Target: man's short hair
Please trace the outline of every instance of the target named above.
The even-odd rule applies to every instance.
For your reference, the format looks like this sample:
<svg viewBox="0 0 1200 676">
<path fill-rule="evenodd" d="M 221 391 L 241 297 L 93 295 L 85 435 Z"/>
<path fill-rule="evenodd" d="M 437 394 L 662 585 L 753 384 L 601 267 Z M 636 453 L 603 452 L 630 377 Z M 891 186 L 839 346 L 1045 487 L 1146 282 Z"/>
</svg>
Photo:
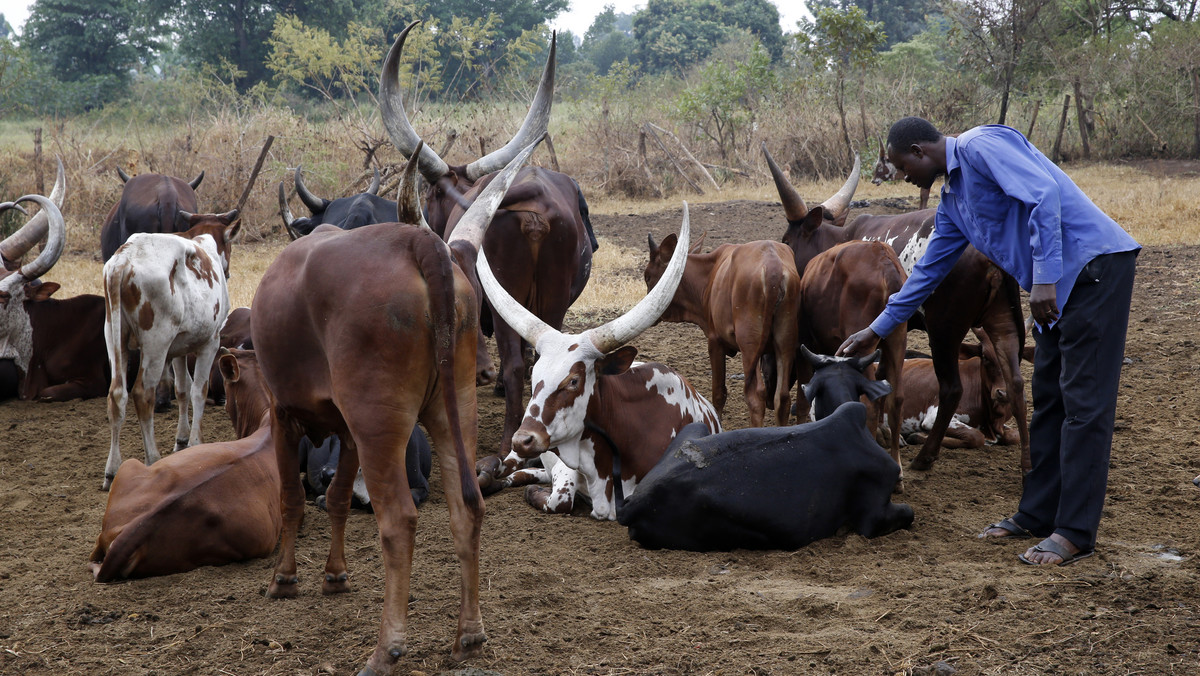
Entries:
<svg viewBox="0 0 1200 676">
<path fill-rule="evenodd" d="M 909 116 L 898 120 L 890 127 L 887 142 L 896 151 L 907 152 L 912 145 L 927 142 L 936 142 L 943 136 L 931 123 L 921 117 Z"/>
</svg>

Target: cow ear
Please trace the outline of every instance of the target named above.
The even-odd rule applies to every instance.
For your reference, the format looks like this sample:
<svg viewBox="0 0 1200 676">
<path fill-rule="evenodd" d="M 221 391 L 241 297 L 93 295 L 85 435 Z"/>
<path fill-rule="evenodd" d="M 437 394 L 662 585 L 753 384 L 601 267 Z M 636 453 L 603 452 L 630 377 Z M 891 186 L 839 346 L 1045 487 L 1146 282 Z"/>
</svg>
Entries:
<svg viewBox="0 0 1200 676">
<path fill-rule="evenodd" d="M 824 210 L 822 206 L 818 205 L 813 207 L 805 216 L 801 222 L 803 230 L 807 233 L 815 232 L 820 226 L 824 219 Z"/>
<path fill-rule="evenodd" d="M 184 231 L 185 231 L 191 228 L 191 221 L 193 214 L 183 210 L 179 210 L 176 214 L 176 226 Z"/>
<path fill-rule="evenodd" d="M 707 235 L 707 231 L 704 231 L 701 235 L 699 239 L 695 242 L 689 250 L 689 254 L 698 254 L 701 252 L 705 239 Z"/>
<path fill-rule="evenodd" d="M 618 375 L 627 371 L 632 364 L 637 354 L 637 349 L 633 346 L 627 345 L 605 356 L 596 361 L 596 371 L 602 375 Z"/>
<path fill-rule="evenodd" d="M 676 233 L 671 233 L 663 239 L 662 243 L 658 247 L 656 252 L 659 260 L 670 260 L 676 248 L 678 241 L 678 237 Z"/>
<path fill-rule="evenodd" d="M 239 219 L 232 224 L 226 227 L 224 234 L 224 241 L 228 243 L 233 241 L 233 238 L 239 233 L 241 224 Z"/>
<path fill-rule="evenodd" d="M 221 348 L 218 363 L 220 372 L 224 380 L 228 382 L 237 382 L 240 377 L 240 368 L 236 357 L 225 348 Z"/>
<path fill-rule="evenodd" d="M 60 287 L 60 283 L 50 282 L 44 282 L 37 285 L 28 285 L 26 291 L 26 296 L 29 300 L 36 301 L 43 301 L 49 299 Z"/>
<path fill-rule="evenodd" d="M 870 380 L 863 387 L 863 392 L 872 402 L 886 396 L 892 392 L 892 388 L 887 380 L 878 381 Z"/>
</svg>

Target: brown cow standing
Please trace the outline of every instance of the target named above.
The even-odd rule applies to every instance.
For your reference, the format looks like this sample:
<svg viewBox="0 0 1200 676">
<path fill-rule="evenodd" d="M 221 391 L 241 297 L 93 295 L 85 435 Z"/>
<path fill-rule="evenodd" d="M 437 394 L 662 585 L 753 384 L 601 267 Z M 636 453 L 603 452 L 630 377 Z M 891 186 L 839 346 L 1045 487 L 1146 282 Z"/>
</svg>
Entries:
<svg viewBox="0 0 1200 676">
<path fill-rule="evenodd" d="M 974 247 L 968 247 L 951 271 L 910 322 L 911 327 L 926 330 L 939 384 L 939 409 L 937 419 L 919 454 L 909 463 L 913 469 L 928 470 L 937 459 L 943 437 L 963 392 L 958 370 L 958 348 L 969 329 L 980 325 L 996 347 L 999 363 L 1012 404 L 1021 440 L 1021 469 L 1028 471 L 1030 464 L 1023 382 L 1018 366 L 1025 334 L 1019 288 L 1015 280 L 993 264 Z M 829 209 L 829 202 L 809 209 L 763 145 L 763 150 L 782 201 L 788 225 L 783 241 L 794 251 L 797 268 L 801 270 L 817 254 L 847 240 L 879 240 L 892 247 L 906 272 L 921 258 L 934 225 L 935 209 L 890 216 L 861 215 L 845 228 L 845 208 Z M 858 177 L 858 162 L 847 183 L 846 206 Z"/>
<path fill-rule="evenodd" d="M 832 355 L 847 337 L 872 320 L 882 311 L 891 295 L 898 292 L 907 277 L 890 246 L 877 242 L 852 241 L 841 244 L 819 254 L 808 263 L 802 277 L 799 323 L 801 344 L 816 354 Z M 885 397 L 880 413 L 887 412 L 890 431 L 889 450 L 893 459 L 899 464 L 900 417 L 902 406 L 903 365 L 907 339 L 906 325 L 902 324 L 880 343 L 882 354 L 875 375 L 875 380 L 888 380 L 892 391 Z M 798 359 L 797 364 L 798 381 L 806 384 L 812 376 L 812 365 L 808 359 Z"/>
<path fill-rule="evenodd" d="M 541 168 L 524 168 L 506 195 L 484 236 L 483 249 L 496 266 L 494 271 L 505 290 L 539 318 L 556 329 L 561 328 L 567 310 L 583 290 L 590 275 L 594 243 L 585 200 L 577 183 L 570 176 Z M 395 146 L 406 157 L 417 157 L 420 169 L 429 186 L 425 196 L 429 226 L 447 238 L 452 237 L 466 206 L 517 152 L 545 134 L 551 109 L 555 71 L 556 42 L 552 39 L 549 56 L 532 106 L 516 135 L 505 146 L 466 165 L 449 165 L 427 146 L 416 152 L 417 136 L 406 115 L 397 73 L 402 47 L 413 22 L 398 38 L 386 60 L 379 99 L 383 120 Z M 491 308 L 481 292 L 475 271 L 476 249 L 455 250 L 455 257 L 479 294 L 481 312 L 478 354 L 477 384 L 488 384 L 497 378 L 483 334 L 494 332 L 501 369 L 495 388 L 505 396 L 505 418 L 499 457 L 506 456 L 511 446 L 511 437 L 521 422 L 526 367 L 525 358 L 527 343 Z"/>
<path fill-rule="evenodd" d="M 267 384 L 276 398 L 271 424 L 280 476 L 283 521 L 280 556 L 266 594 L 274 599 L 298 595 L 295 542 L 305 508 L 296 450 L 303 434 L 317 440 L 336 433 L 343 444 L 339 466 L 326 498 L 333 533 L 321 591 L 333 594 L 350 590 L 343 541 L 353 479 L 360 464 L 379 527 L 387 580 L 379 639 L 363 673 L 386 674 L 406 651 L 407 608 L 417 514 L 406 476 L 404 446 L 418 420 L 428 430 L 438 455 L 455 548 L 462 569 L 459 620 L 451 657 L 458 660 L 478 654 L 486 637 L 479 607 L 479 550 L 484 506 L 472 465 L 477 436 L 476 390 L 474 381 L 478 304 L 468 276 L 452 262 L 449 246 L 431 229 L 402 224 L 421 221 L 413 189 L 416 163 L 410 160 L 399 202 L 399 223 L 375 224 L 347 231 L 326 225 L 288 245 L 263 275 L 252 306 L 252 337 Z M 525 148 L 470 208 L 453 237 L 467 247 L 479 247 L 486 226 L 519 168 L 534 148 Z"/>
<path fill-rule="evenodd" d="M 180 573 L 205 565 L 215 565 L 268 556 L 275 548 L 280 530 L 279 480 L 269 422 L 270 399 L 253 351 L 234 350 L 223 353 L 218 361 L 227 386 L 226 407 L 238 437 L 236 441 L 205 444 L 185 449 L 148 466 L 133 458 L 122 464 L 111 487 L 100 534 L 88 563 L 97 582 Z"/>
<path fill-rule="evenodd" d="M 101 249 L 103 261 L 107 262 L 124 242 L 134 233 L 161 233 L 184 232 L 191 226 L 177 217 L 180 211 L 195 213 L 199 211 L 195 192 L 204 178 L 203 171 L 189 183 L 172 176 L 150 173 L 129 177 L 119 166 L 116 171 L 125 185 L 120 198 L 110 211 L 101 230 Z"/>
<path fill-rule="evenodd" d="M 727 395 L 725 379 L 726 357 L 742 352 L 744 391 L 751 426 L 763 426 L 766 408 L 774 407 L 778 426 L 789 422 L 791 375 L 798 345 L 798 317 L 801 283 L 790 249 L 778 242 L 758 241 L 742 244 L 724 244 L 706 255 L 694 251 L 688 255 L 684 275 L 660 321 L 693 323 L 705 333 L 712 372 L 712 402 L 719 415 L 723 415 Z M 652 289 L 662 276 L 676 248 L 677 236 L 671 233 L 658 246 L 648 237 L 649 257 L 644 273 L 647 288 Z M 767 403 L 766 390 L 772 387 L 771 406 Z"/>
</svg>

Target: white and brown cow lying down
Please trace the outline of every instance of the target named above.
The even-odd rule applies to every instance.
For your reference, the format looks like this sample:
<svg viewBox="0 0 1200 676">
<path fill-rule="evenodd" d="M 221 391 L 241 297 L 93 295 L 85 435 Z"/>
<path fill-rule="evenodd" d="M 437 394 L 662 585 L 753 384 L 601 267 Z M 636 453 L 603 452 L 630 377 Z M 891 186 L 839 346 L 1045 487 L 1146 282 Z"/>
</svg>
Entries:
<svg viewBox="0 0 1200 676">
<path fill-rule="evenodd" d="M 179 411 L 175 451 L 200 443 L 200 423 L 204 408 L 211 365 L 219 347 L 219 334 L 230 308 L 226 283 L 229 273 L 230 243 L 239 228 L 236 209 L 225 214 L 195 214 L 179 211 L 178 219 L 192 226 L 183 234 L 133 234 L 103 267 L 106 312 L 104 332 L 112 379 L 108 394 L 108 412 L 112 439 L 101 490 L 108 490 L 121 461 L 119 437 L 129 398 L 133 399 L 141 428 L 147 465 L 159 460 L 153 429 L 155 389 L 169 361 L 173 366 Z M 132 388 L 127 388 L 127 365 L 132 349 L 140 349 L 140 365 Z M 188 373 L 187 355 L 196 355 L 194 373 Z"/>
<path fill-rule="evenodd" d="M 1008 395 L 993 345 L 987 335 L 979 329 L 974 329 L 979 344 L 964 343 L 960 346 L 959 367 L 962 395 L 942 443 L 946 448 L 979 448 L 987 444 L 1013 445 L 1020 443 L 1018 430 L 1004 426 L 1014 416 L 1012 400 Z M 901 388 L 903 392 L 901 435 L 908 444 L 922 444 L 932 428 L 938 412 L 939 387 L 931 358 L 907 358 L 904 363 Z M 1033 346 L 1025 346 L 1022 357 L 1031 361 Z"/>
<path fill-rule="evenodd" d="M 135 458 L 123 462 L 112 484 L 101 530 L 88 565 L 98 582 L 180 573 L 205 565 L 215 565 L 268 556 L 275 548 L 281 526 L 278 471 L 269 423 L 270 400 L 253 351 L 235 350 L 221 355 L 219 362 L 226 385 L 226 407 L 239 438 L 234 441 L 198 445 L 170 455 L 148 467 Z"/>
<path fill-rule="evenodd" d="M 482 285 L 494 310 L 540 354 L 531 374 L 532 393 L 522 424 L 512 438 L 512 450 L 503 461 L 479 467 L 481 483 L 489 487 L 551 482 L 553 487 L 529 486 L 525 495 L 530 504 L 549 513 L 570 513 L 577 493 L 590 499 L 594 519 L 613 520 L 617 515 L 614 475 L 621 476 L 623 493 L 632 494 L 642 478 L 653 468 L 679 430 L 696 421 L 714 433 L 721 431 L 716 409 L 679 374 L 663 364 L 633 362 L 637 348 L 624 345 L 652 326 L 672 299 L 683 272 L 688 249 L 689 223 L 686 202 L 678 245 L 662 278 L 629 313 L 600 327 L 577 334 L 565 334 L 553 329 L 511 298 L 495 278 L 482 251 L 476 267 Z M 511 475 L 525 460 L 541 457 L 543 469 L 524 469 Z M 619 457 L 619 472 L 613 465 Z"/>
</svg>

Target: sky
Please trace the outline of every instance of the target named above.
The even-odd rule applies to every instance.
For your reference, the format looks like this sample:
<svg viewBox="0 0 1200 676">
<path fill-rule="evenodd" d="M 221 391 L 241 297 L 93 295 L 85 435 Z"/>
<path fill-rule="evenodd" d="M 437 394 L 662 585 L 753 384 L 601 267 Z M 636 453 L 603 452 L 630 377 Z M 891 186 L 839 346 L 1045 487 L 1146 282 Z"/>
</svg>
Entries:
<svg viewBox="0 0 1200 676">
<path fill-rule="evenodd" d="M 612 4 L 618 13 L 631 13 L 638 9 L 645 7 L 645 0 L 572 0 L 569 10 L 561 14 L 552 24 L 552 28 L 569 30 L 578 37 L 582 37 L 591 24 L 595 16 L 608 4 Z M 779 8 L 782 27 L 785 33 L 796 32 L 796 22 L 805 14 L 804 3 L 799 0 L 770 0 Z M 0 0 L 0 11 L 8 22 L 19 32 L 28 16 L 29 6 L 33 3 L 28 0 Z"/>
</svg>

